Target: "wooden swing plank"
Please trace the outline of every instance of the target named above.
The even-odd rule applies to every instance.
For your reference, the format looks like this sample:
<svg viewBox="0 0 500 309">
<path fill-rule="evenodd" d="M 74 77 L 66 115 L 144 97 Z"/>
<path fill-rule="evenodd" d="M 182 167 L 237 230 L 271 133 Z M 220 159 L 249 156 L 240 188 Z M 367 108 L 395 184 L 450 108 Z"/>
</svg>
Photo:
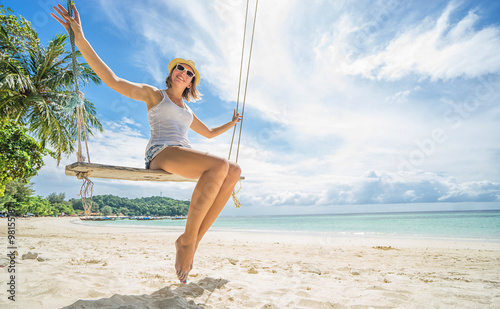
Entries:
<svg viewBox="0 0 500 309">
<path fill-rule="evenodd" d="M 79 177 L 84 172 L 86 177 L 93 178 L 116 179 L 122 180 L 143 181 L 162 181 L 185 182 L 195 182 L 198 180 L 185 178 L 178 175 L 166 172 L 162 170 L 152 170 L 140 168 L 136 168 L 89 163 L 81 162 L 77 162 L 66 166 L 65 169 L 65 174 L 69 176 L 75 176 Z"/>
</svg>

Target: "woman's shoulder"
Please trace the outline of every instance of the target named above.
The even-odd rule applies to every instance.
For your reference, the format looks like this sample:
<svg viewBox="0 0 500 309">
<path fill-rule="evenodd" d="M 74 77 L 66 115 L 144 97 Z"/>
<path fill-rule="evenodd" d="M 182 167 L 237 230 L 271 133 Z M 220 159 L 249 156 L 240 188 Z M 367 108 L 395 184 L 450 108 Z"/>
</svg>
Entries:
<svg viewBox="0 0 500 309">
<path fill-rule="evenodd" d="M 146 102 L 147 106 L 148 106 L 148 110 L 157 105 L 163 100 L 166 95 L 165 92 L 165 90 L 156 88 L 157 87 L 147 85 L 147 87 L 150 87 L 149 92 L 150 90 L 150 96 L 148 102 Z"/>
</svg>

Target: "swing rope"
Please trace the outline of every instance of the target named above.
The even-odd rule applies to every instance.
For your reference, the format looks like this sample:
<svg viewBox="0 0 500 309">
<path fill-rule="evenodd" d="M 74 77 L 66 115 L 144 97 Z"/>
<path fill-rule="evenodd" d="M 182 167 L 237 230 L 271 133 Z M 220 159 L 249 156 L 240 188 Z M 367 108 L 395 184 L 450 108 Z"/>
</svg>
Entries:
<svg viewBox="0 0 500 309">
<path fill-rule="evenodd" d="M 242 109 L 242 114 L 241 112 L 242 119 L 240 122 L 239 132 L 236 155 L 235 162 L 238 162 L 240 146 L 242 130 L 243 124 L 247 90 L 250 68 L 253 45 L 254 36 L 256 21 L 258 4 L 258 0 L 256 0 L 255 10 L 253 24 L 249 53 L 245 86 L 243 98 Z M 237 105 L 236 110 L 239 111 L 239 103 L 241 84 L 243 65 L 244 54 L 246 37 L 246 33 L 248 12 L 249 0 L 247 0 L 244 27 L 242 48 L 240 66 L 240 71 L 238 88 L 237 101 Z M 240 208 L 241 204 L 236 196 L 242 188 L 241 181 L 242 180 L 238 181 L 239 186 L 238 190 L 234 189 L 232 193 L 232 198 L 237 208 Z M 231 155 L 237 126 L 235 126 L 233 132 L 229 151 L 228 160 L 231 158 Z"/>
<path fill-rule="evenodd" d="M 72 69 L 73 73 L 74 91 L 69 98 L 69 106 L 71 109 L 75 108 L 76 110 L 78 137 L 77 162 L 84 162 L 85 158 L 82 154 L 82 145 L 81 141 L 82 137 L 82 130 L 83 128 L 86 151 L 89 164 L 90 160 L 89 148 L 87 142 L 87 131 L 84 119 L 83 111 L 85 107 L 84 103 L 85 101 L 84 94 L 79 89 L 78 75 L 79 77 L 78 64 L 76 58 L 76 53 L 74 33 L 70 25 L 69 33 L 71 46 Z M 93 182 L 87 177 L 86 173 L 80 173 L 76 176 L 83 181 L 79 196 L 81 196 L 85 216 L 89 216 L 91 212 L 92 204 Z M 69 16 L 73 16 L 72 0 L 67 0 L 67 9 Z M 90 197 L 90 203 L 88 200 Z"/>
</svg>

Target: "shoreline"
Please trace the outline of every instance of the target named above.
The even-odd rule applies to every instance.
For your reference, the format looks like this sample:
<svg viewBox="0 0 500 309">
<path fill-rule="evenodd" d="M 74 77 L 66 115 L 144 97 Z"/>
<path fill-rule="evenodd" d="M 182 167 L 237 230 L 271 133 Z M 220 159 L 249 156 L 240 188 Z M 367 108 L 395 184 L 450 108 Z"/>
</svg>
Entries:
<svg viewBox="0 0 500 309">
<path fill-rule="evenodd" d="M 109 308 L 117 308 L 120 302 L 130 305 L 139 302 L 149 308 L 158 308 L 155 303 L 174 302 L 173 307 L 202 304 L 207 308 L 426 308 L 432 306 L 443 308 L 500 307 L 500 282 L 496 275 L 500 266 L 500 244 L 493 242 L 453 240 L 402 239 L 387 237 L 323 237 L 282 233 L 270 233 L 210 230 L 199 247 L 187 285 L 178 285 L 174 270 L 175 253 L 174 242 L 183 229 L 133 228 L 113 226 L 89 226 L 73 222 L 79 218 L 34 218 L 17 220 L 16 240 L 18 246 L 16 288 L 16 303 L 8 302 L 6 290 L 0 292 L 0 306 L 7 305 L 11 308 L 82 308 L 82 300 L 100 300 Z M 7 220 L 0 220 L 0 234 L 4 240 L 7 233 Z M 21 258 L 28 252 L 37 253 L 41 260 Z M 0 268 L 2 284 L 8 279 L 7 268 Z M 5 261 L 8 246 L 4 245 L 0 252 L 0 261 Z"/>
<path fill-rule="evenodd" d="M 437 236 L 402 234 L 367 233 L 361 232 L 340 232 L 318 231 L 288 230 L 243 229 L 215 226 L 210 229 L 207 235 L 217 233 L 221 236 L 225 234 L 238 233 L 244 235 L 249 233 L 248 239 L 254 239 L 254 236 L 264 236 L 271 241 L 275 237 L 280 238 L 284 241 L 293 242 L 297 242 L 297 238 L 307 238 L 307 242 L 315 242 L 315 239 L 321 238 L 336 239 L 350 239 L 357 243 L 369 239 L 373 241 L 381 240 L 402 242 L 402 245 L 414 245 L 416 242 L 423 246 L 422 242 L 436 243 L 438 247 L 440 243 L 447 242 L 460 244 L 460 248 L 471 246 L 480 248 L 485 247 L 480 244 L 491 244 L 495 250 L 500 250 L 500 238 L 471 237 Z M 76 218 L 72 223 L 74 224 L 96 228 L 102 227 L 147 230 L 155 230 L 159 232 L 165 231 L 182 233 L 184 226 L 170 226 L 139 224 L 123 224 L 86 222 Z"/>
</svg>

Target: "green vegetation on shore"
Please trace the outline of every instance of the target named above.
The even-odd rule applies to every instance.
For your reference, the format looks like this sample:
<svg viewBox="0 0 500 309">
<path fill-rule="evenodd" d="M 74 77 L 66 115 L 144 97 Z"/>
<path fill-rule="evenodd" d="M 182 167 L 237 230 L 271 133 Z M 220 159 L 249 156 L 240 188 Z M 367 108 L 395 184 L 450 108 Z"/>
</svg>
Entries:
<svg viewBox="0 0 500 309">
<path fill-rule="evenodd" d="M 64 193 L 52 193 L 46 198 L 33 195 L 34 193 L 29 184 L 19 180 L 13 180 L 6 185 L 4 196 L 0 197 L 0 212 L 6 213 L 10 211 L 14 216 L 29 216 L 27 215 L 42 216 L 79 215 L 84 212 L 81 199 L 71 199 L 67 201 Z M 152 216 L 183 216 L 187 215 L 189 206 L 189 201 L 178 200 L 166 197 L 159 197 L 157 196 L 131 199 L 112 195 L 98 195 L 93 197 L 92 202 L 92 212 L 99 215 Z"/>
<path fill-rule="evenodd" d="M 92 213 L 101 213 L 104 215 L 109 215 L 113 214 L 117 215 L 121 214 L 127 216 L 183 216 L 187 215 L 189 207 L 189 201 L 178 200 L 167 197 L 163 197 L 155 196 L 131 199 L 112 195 L 98 195 L 93 197 L 92 206 Z M 72 199 L 70 200 L 75 210 L 83 211 L 82 203 L 80 199 Z"/>
</svg>

